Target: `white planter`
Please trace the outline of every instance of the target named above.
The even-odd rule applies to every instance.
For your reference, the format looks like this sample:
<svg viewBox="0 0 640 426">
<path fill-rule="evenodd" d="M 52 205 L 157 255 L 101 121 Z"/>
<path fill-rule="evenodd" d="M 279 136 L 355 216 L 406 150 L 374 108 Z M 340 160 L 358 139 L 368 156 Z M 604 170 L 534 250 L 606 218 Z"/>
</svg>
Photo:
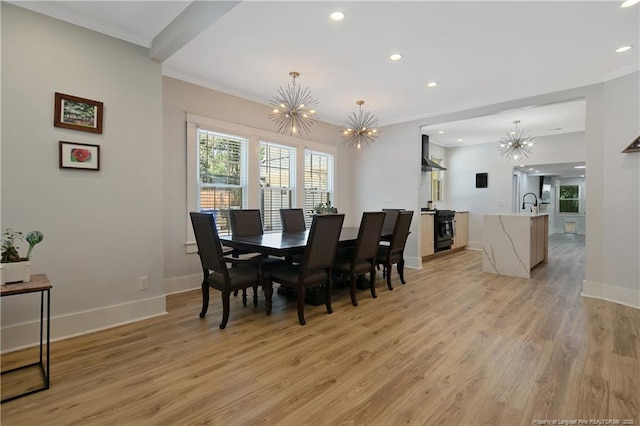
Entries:
<svg viewBox="0 0 640 426">
<path fill-rule="evenodd" d="M 31 273 L 31 261 L 24 261 L 20 262 L 0 263 L 0 277 L 1 284 L 9 283 L 22 282 L 29 282 Z"/>
</svg>

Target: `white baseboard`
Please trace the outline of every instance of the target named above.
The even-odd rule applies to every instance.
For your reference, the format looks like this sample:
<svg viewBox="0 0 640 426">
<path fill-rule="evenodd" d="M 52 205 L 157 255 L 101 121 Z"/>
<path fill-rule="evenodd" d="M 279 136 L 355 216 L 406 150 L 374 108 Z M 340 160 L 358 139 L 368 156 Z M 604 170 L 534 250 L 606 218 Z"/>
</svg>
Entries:
<svg viewBox="0 0 640 426">
<path fill-rule="evenodd" d="M 405 257 L 405 267 L 412 269 L 421 269 L 422 267 L 422 258 L 420 257 Z"/>
<path fill-rule="evenodd" d="M 483 248 L 483 242 L 481 241 L 468 241 L 467 249 L 478 250 L 482 250 Z"/>
<path fill-rule="evenodd" d="M 102 330 L 139 321 L 166 314 L 166 297 L 162 295 L 157 297 L 119 304 L 81 312 L 51 317 L 51 341 L 61 340 Z M 1 354 L 39 345 L 40 324 L 39 320 L 4 327 L 0 330 L 1 336 Z"/>
<path fill-rule="evenodd" d="M 583 288 L 582 295 L 585 297 L 596 298 L 616 303 L 635 308 L 640 309 L 640 291 L 636 291 L 612 285 L 601 283 L 583 280 Z"/>
<path fill-rule="evenodd" d="M 200 289 L 203 279 L 203 274 L 195 274 L 197 275 L 192 275 L 173 278 L 167 279 L 164 280 L 164 287 L 165 295 L 180 293 L 197 289 Z"/>
</svg>

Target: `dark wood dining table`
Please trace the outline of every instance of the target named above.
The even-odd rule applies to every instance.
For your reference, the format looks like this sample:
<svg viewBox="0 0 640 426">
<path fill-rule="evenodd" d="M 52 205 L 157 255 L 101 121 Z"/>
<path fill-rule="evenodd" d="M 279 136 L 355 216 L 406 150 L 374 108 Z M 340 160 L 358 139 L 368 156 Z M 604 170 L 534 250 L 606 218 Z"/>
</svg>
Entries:
<svg viewBox="0 0 640 426">
<path fill-rule="evenodd" d="M 303 252 L 307 242 L 309 230 L 292 233 L 279 232 L 265 233 L 263 235 L 247 237 L 235 237 L 231 235 L 220 235 L 219 237 L 222 245 L 236 249 L 276 256 L 286 256 L 292 254 Z M 355 245 L 358 235 L 359 227 L 343 227 L 340 235 L 339 244 L 341 246 Z M 387 239 L 391 236 L 383 231 L 382 240 Z"/>
</svg>

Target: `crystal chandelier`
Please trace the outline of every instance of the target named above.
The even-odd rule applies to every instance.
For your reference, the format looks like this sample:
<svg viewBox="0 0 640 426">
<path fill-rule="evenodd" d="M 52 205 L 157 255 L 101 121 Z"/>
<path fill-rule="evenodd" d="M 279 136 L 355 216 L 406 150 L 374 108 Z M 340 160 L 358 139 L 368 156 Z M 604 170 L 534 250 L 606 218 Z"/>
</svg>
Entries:
<svg viewBox="0 0 640 426">
<path fill-rule="evenodd" d="M 361 109 L 365 101 L 359 100 L 355 103 L 359 106 L 359 112 L 352 112 L 350 116 L 347 119 L 347 129 L 343 131 L 342 139 L 346 145 L 360 149 L 364 146 L 367 147 L 373 143 L 378 136 L 376 127 L 378 123 L 378 119 L 368 111 L 366 113 Z"/>
<path fill-rule="evenodd" d="M 506 157 L 508 161 L 520 159 L 524 156 L 527 157 L 533 153 L 533 142 L 534 137 L 531 137 L 529 131 L 517 128 L 521 120 L 516 120 L 512 122 L 515 124 L 515 129 L 509 130 L 499 141 L 500 144 L 498 148 L 501 154 Z"/>
<path fill-rule="evenodd" d="M 293 71 L 288 74 L 292 77 L 292 84 L 287 85 L 286 89 L 280 87 L 277 94 L 269 101 L 273 109 L 269 117 L 278 127 L 278 133 L 291 135 L 308 134 L 313 123 L 318 120 L 314 116 L 318 101 L 312 97 L 308 88 L 301 89 L 296 83 L 296 78 L 301 75 L 297 72 Z"/>
</svg>

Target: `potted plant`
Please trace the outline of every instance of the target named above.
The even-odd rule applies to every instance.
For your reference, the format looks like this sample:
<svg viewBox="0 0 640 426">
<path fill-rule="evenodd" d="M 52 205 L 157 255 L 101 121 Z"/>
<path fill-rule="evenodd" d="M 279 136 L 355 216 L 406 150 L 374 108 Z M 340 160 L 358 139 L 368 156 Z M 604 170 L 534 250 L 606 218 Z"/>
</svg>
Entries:
<svg viewBox="0 0 640 426">
<path fill-rule="evenodd" d="M 332 206 L 330 201 L 327 201 L 327 203 L 321 203 L 316 206 L 315 210 L 315 214 L 336 214 L 338 213 L 337 208 L 336 208 Z"/>
<path fill-rule="evenodd" d="M 0 262 L 1 280 L 1 284 L 17 282 L 29 282 L 31 273 L 31 266 L 30 257 L 34 246 L 43 240 L 43 234 L 39 231 L 31 231 L 23 238 L 23 233 L 9 228 L 2 234 L 2 252 Z M 20 257 L 18 243 L 26 240 L 29 244 L 29 248 L 26 257 Z"/>
</svg>

